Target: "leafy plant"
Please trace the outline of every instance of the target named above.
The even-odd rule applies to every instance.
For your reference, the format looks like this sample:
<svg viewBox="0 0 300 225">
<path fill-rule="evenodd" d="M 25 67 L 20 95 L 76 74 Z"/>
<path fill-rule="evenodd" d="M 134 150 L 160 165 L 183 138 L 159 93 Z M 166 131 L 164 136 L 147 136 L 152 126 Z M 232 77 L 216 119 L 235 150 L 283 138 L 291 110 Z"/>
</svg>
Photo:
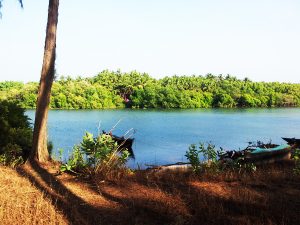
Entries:
<svg viewBox="0 0 300 225">
<path fill-rule="evenodd" d="M 3 100 L 0 104 L 0 159 L 1 157 L 0 163 L 4 165 L 8 165 L 15 166 L 25 161 L 29 154 L 31 148 L 32 134 L 32 129 L 31 129 L 28 117 L 25 114 L 25 110 L 21 108 L 17 105 Z"/>
<path fill-rule="evenodd" d="M 120 151 L 120 147 L 114 139 L 108 134 L 100 134 L 99 136 L 95 137 L 90 133 L 87 132 L 84 136 L 80 144 L 75 146 L 73 150 L 72 154 L 67 163 L 61 166 L 61 172 L 70 171 L 76 173 L 85 173 L 85 172 L 97 174 L 101 174 L 105 176 L 115 170 L 123 169 L 129 157 L 129 151 L 125 150 Z"/>
<path fill-rule="evenodd" d="M 193 145 L 190 145 L 189 149 L 186 153 L 185 155 L 192 167 L 193 171 L 193 172 L 198 173 L 201 171 L 201 164 L 199 155 L 200 153 L 197 149 L 196 145 L 195 144 L 191 144 Z"/>
<path fill-rule="evenodd" d="M 297 161 L 300 160 L 300 149 L 295 149 L 293 156 L 293 159 Z"/>
<path fill-rule="evenodd" d="M 81 152 L 79 147 L 77 146 L 75 146 L 71 155 L 67 162 L 61 166 L 60 171 L 63 172 L 67 171 L 75 173 L 82 172 L 87 165 L 84 159 L 84 157 L 83 152 Z"/>
<path fill-rule="evenodd" d="M 10 166 L 15 167 L 18 165 L 23 163 L 24 161 L 22 156 L 22 151 L 21 147 L 15 144 L 8 143 L 3 149 L 3 153 L 0 156 L 0 164 L 7 166 Z"/>
<path fill-rule="evenodd" d="M 294 151 L 293 158 L 295 160 L 295 164 L 294 173 L 298 175 L 300 174 L 300 149 L 297 149 Z"/>
<path fill-rule="evenodd" d="M 194 144 L 190 145 L 189 149 L 186 153 L 185 155 L 190 163 L 194 172 L 198 174 L 201 170 L 208 169 L 216 172 L 220 169 L 218 169 L 217 156 L 217 152 L 215 149 L 215 145 L 209 143 L 206 147 L 204 143 L 199 143 L 199 145 L 198 150 L 196 145 Z M 200 157 L 202 156 L 204 160 L 203 162 L 201 162 Z"/>
<path fill-rule="evenodd" d="M 245 163 L 243 157 L 241 157 L 234 160 L 230 160 L 222 163 L 221 166 L 222 170 L 227 170 L 235 171 L 239 173 L 246 172 L 255 172 L 256 170 L 257 169 L 255 164 L 253 163 Z"/>
<path fill-rule="evenodd" d="M 210 143 L 209 142 L 206 148 L 204 144 L 205 143 L 200 143 L 199 150 L 200 154 L 201 152 L 204 158 L 207 162 L 216 162 L 217 160 L 217 151 L 215 149 L 215 145 L 214 145 Z"/>
<path fill-rule="evenodd" d="M 256 170 L 257 169 L 255 164 L 253 163 L 244 163 L 237 160 L 236 160 L 233 165 L 232 169 L 236 171 L 236 169 L 239 173 L 246 172 L 255 172 Z"/>
<path fill-rule="evenodd" d="M 243 162 L 243 158 L 239 158 L 235 160 L 231 160 L 225 163 L 224 162 L 222 163 L 218 161 L 218 153 L 215 148 L 215 145 L 208 143 L 207 146 L 203 143 L 199 143 L 198 149 L 195 144 L 190 145 L 189 149 L 186 153 L 185 155 L 187 158 L 192 167 L 193 171 L 193 172 L 198 173 L 202 171 L 205 171 L 211 173 L 218 173 L 221 171 L 225 170 L 229 170 L 238 171 L 239 173 L 244 172 L 255 172 L 256 170 L 256 165 L 252 163 L 245 163 Z M 202 156 L 203 160 L 201 161 L 200 159 Z M 300 165 L 299 167 L 299 172 L 300 170 Z M 221 153 L 219 152 L 219 154 L 223 154 Z"/>
</svg>

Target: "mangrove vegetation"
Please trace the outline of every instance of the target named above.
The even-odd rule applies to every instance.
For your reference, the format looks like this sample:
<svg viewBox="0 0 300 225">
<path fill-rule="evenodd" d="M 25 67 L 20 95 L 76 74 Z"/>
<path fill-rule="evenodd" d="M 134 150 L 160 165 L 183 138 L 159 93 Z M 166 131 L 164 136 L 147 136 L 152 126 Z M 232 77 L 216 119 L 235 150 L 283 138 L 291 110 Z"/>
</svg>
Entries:
<svg viewBox="0 0 300 225">
<path fill-rule="evenodd" d="M 95 76 L 86 78 L 78 77 L 74 79 L 62 76 L 54 81 L 52 89 L 50 107 L 53 109 L 94 109 L 117 108 L 180 108 L 184 109 L 189 108 L 205 108 L 218 107 L 223 108 L 246 107 L 300 107 L 300 84 L 283 83 L 275 82 L 254 82 L 246 78 L 242 80 L 230 75 L 217 75 L 208 74 L 204 76 L 199 75 L 187 76 L 179 76 L 165 77 L 161 79 L 154 79 L 147 74 L 134 71 L 127 73 L 123 73 L 119 71 L 111 71 L 105 70 Z M 0 82 L 0 100 L 4 100 L 15 103 L 24 108 L 35 108 L 38 89 L 38 82 L 30 82 L 26 83 L 10 81 Z"/>
</svg>

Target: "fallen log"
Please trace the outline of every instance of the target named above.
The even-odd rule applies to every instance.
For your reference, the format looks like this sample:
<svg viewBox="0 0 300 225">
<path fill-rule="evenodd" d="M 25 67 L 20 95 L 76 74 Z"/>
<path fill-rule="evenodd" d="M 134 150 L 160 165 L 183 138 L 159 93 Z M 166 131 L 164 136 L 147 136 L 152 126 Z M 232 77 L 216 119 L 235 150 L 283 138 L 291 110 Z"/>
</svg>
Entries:
<svg viewBox="0 0 300 225">
<path fill-rule="evenodd" d="M 191 169 L 191 165 L 190 163 L 178 162 L 178 163 L 162 165 L 159 166 L 155 165 L 145 165 L 148 166 L 147 170 L 156 171 L 154 172 L 171 171 L 187 171 Z"/>
</svg>

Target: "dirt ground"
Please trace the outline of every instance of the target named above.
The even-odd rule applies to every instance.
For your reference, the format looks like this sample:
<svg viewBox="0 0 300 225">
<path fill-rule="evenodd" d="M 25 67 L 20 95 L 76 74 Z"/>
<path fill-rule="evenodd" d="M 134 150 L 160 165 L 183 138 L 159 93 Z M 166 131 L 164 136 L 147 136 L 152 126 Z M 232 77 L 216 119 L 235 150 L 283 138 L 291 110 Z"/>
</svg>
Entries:
<svg viewBox="0 0 300 225">
<path fill-rule="evenodd" d="M 197 176 L 187 172 L 173 172 L 159 173 L 148 171 L 137 171 L 131 175 L 127 175 L 122 178 L 106 181 L 100 179 L 80 178 L 67 174 L 57 175 L 55 169 L 48 166 L 32 165 L 26 165 L 16 170 L 0 167 L 0 218 L 1 224 L 40 224 L 159 224 L 276 224 L 300 224 L 300 176 L 293 173 L 293 162 L 260 168 L 254 173 L 225 172 L 218 174 L 202 174 Z M 14 213 L 15 206 L 19 209 Z"/>
</svg>

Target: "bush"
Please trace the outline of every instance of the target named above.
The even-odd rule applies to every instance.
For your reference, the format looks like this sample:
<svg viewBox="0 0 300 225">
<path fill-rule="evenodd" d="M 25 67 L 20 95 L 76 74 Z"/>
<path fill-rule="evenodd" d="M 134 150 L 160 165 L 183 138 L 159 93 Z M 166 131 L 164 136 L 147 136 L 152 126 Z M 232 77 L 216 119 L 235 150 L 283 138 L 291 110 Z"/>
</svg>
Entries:
<svg viewBox="0 0 300 225">
<path fill-rule="evenodd" d="M 197 173 L 201 171 L 201 166 L 200 159 L 199 155 L 200 153 L 197 149 L 195 144 L 191 144 L 193 145 L 190 145 L 189 149 L 186 153 L 185 155 L 192 167 L 193 171 L 193 172 Z"/>
<path fill-rule="evenodd" d="M 200 143 L 198 148 L 198 150 L 196 145 L 194 144 L 191 145 L 185 155 L 187 158 L 192 167 L 192 168 L 195 173 L 199 173 L 200 171 L 207 170 L 215 172 L 219 171 L 218 170 L 217 153 L 215 149 L 215 146 L 210 143 L 208 143 L 207 148 L 204 143 Z M 202 162 L 200 159 L 201 155 L 202 156 L 204 160 Z"/>
<path fill-rule="evenodd" d="M 231 171 L 236 172 L 240 174 L 245 172 L 248 173 L 252 173 L 256 171 L 257 169 L 256 165 L 253 163 L 245 163 L 243 158 L 239 158 L 234 160 L 225 162 L 222 165 L 222 170 Z"/>
<path fill-rule="evenodd" d="M 25 110 L 14 104 L 3 100 L 0 104 L 0 164 L 8 165 L 12 165 L 14 166 L 24 161 L 28 157 L 31 148 L 32 136 L 32 130 L 30 126 L 29 118 L 24 114 Z"/>
<path fill-rule="evenodd" d="M 298 175 L 300 174 L 300 149 L 296 149 L 293 155 L 293 159 L 295 160 L 295 164 L 294 173 Z"/>
<path fill-rule="evenodd" d="M 120 151 L 120 147 L 114 139 L 108 134 L 102 134 L 94 138 L 93 134 L 87 132 L 83 137 L 83 139 L 81 143 L 73 148 L 73 152 L 71 156 L 66 164 L 62 165 L 61 170 L 62 172 L 67 171 L 71 171 L 75 173 L 90 173 L 100 175 L 105 178 L 109 176 L 113 173 L 117 171 L 125 169 L 125 165 L 129 157 L 129 151 L 125 150 Z"/>
<path fill-rule="evenodd" d="M 0 155 L 0 164 L 3 165 L 8 165 L 14 167 L 24 162 L 24 160 L 22 156 L 22 150 L 19 146 L 15 144 L 10 144 L 9 142 L 3 149 L 3 154 Z"/>
<path fill-rule="evenodd" d="M 218 153 L 215 148 L 215 145 L 208 143 L 207 146 L 203 143 L 199 143 L 198 149 L 195 143 L 191 145 L 185 155 L 192 167 L 193 172 L 197 173 L 202 172 L 206 172 L 214 174 L 224 171 L 235 171 L 239 173 L 246 172 L 255 172 L 256 168 L 255 164 L 251 163 L 244 163 L 243 158 L 239 158 L 235 160 L 225 161 L 218 161 Z M 298 168 L 300 172 L 300 165 Z M 200 160 L 202 156 L 203 160 Z"/>
</svg>

